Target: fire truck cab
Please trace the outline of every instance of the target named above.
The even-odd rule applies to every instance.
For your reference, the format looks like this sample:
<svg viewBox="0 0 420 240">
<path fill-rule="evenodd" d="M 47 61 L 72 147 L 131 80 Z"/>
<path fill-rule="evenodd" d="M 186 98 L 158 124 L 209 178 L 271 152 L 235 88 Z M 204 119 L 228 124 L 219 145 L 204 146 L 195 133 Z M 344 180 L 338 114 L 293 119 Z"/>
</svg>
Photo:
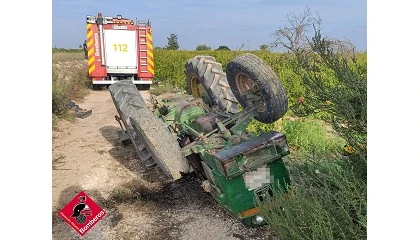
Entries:
<svg viewBox="0 0 420 240">
<path fill-rule="evenodd" d="M 120 80 L 130 80 L 136 85 L 139 90 L 145 90 L 149 89 L 154 77 L 154 66 L 152 36 L 151 24 L 150 20 L 136 20 L 136 22 L 130 19 L 124 18 L 120 15 L 116 17 L 103 17 L 101 13 L 96 16 L 86 16 L 87 46 L 88 55 L 87 60 L 88 68 L 88 74 L 92 82 L 92 89 L 97 90 L 106 87 Z"/>
</svg>

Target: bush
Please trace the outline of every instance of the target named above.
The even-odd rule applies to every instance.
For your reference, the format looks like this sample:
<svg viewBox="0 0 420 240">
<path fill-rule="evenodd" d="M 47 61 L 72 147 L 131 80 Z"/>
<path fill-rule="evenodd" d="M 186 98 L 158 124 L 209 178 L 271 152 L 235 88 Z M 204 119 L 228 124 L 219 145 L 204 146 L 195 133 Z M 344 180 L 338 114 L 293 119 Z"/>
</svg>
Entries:
<svg viewBox="0 0 420 240">
<path fill-rule="evenodd" d="M 66 93 L 67 85 L 64 80 L 64 77 L 60 77 L 57 72 L 57 71 L 53 66 L 52 73 L 52 113 L 59 116 L 64 114 L 66 111 Z"/>
<path fill-rule="evenodd" d="M 291 55 L 282 55 L 279 59 L 286 67 L 289 78 L 285 80 L 285 85 L 291 86 L 289 94 L 289 106 L 295 116 L 307 119 L 320 119 L 326 122 L 354 149 L 346 158 L 336 151 L 340 145 L 321 150 L 326 145 L 319 128 L 314 121 L 309 125 L 303 121 L 285 122 L 282 126 L 291 145 L 299 146 L 301 150 L 309 150 L 313 157 L 307 157 L 288 163 L 292 182 L 286 193 L 277 189 L 274 196 L 258 203 L 266 220 L 278 234 L 286 239 L 366 239 L 367 235 L 367 128 L 367 82 L 365 54 L 357 54 L 335 42 L 322 37 L 319 30 L 315 30 L 315 35 L 309 43 L 310 49 L 299 49 Z M 320 150 L 330 152 L 330 154 L 316 154 Z"/>
<path fill-rule="evenodd" d="M 196 51 L 206 51 L 211 50 L 211 47 L 204 44 L 200 44 L 202 45 L 198 45 L 196 48 Z"/>
<path fill-rule="evenodd" d="M 52 114 L 53 128 L 55 128 L 60 119 L 74 120 L 74 116 L 68 111 L 68 105 L 70 100 L 80 100 L 84 97 L 89 94 L 88 88 L 91 81 L 87 74 L 87 65 L 83 60 L 83 53 L 61 52 L 53 54 L 52 77 Z"/>
<path fill-rule="evenodd" d="M 291 108 L 294 113 L 300 116 L 314 115 L 330 123 L 333 127 L 354 149 L 359 159 L 367 160 L 367 71 L 366 62 L 361 55 L 357 56 L 353 53 L 348 51 L 337 51 L 337 47 L 335 43 L 327 39 L 322 37 L 320 32 L 317 30 L 315 35 L 310 43 L 311 51 L 298 53 L 294 61 L 294 71 L 303 79 L 304 93 L 298 101 L 291 104 Z"/>
<path fill-rule="evenodd" d="M 262 214 L 264 218 L 283 239 L 332 240 L 338 239 L 355 240 L 366 239 L 367 233 L 367 187 L 364 181 L 360 179 L 351 162 L 347 159 L 338 158 L 326 159 L 321 159 L 320 158 L 307 160 L 289 167 L 293 184 L 291 185 L 286 193 L 280 190 L 276 190 L 273 197 L 269 197 L 262 202 L 258 202 Z"/>
<path fill-rule="evenodd" d="M 69 100 L 66 95 L 68 84 L 66 80 L 65 81 L 66 76 L 60 76 L 55 68 L 53 66 L 52 71 L 52 126 L 54 130 L 57 126 L 58 122 L 62 119 L 72 120 L 75 118 L 69 112 L 67 106 Z"/>
</svg>

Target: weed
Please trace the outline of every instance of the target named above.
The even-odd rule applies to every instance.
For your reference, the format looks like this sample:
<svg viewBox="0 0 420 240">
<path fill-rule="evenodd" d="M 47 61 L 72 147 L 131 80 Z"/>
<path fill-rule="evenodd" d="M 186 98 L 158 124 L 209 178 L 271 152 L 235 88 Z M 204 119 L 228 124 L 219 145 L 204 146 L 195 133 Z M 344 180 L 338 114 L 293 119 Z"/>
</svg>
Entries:
<svg viewBox="0 0 420 240">
<path fill-rule="evenodd" d="M 89 94 L 88 87 L 90 83 L 87 73 L 87 67 L 82 60 L 81 62 L 80 55 L 83 60 L 83 53 L 58 52 L 53 54 L 52 77 L 52 126 L 55 130 L 60 119 L 65 119 L 71 121 L 75 119 L 74 115 L 67 109 L 71 100 L 80 100 L 84 97 Z"/>
<path fill-rule="evenodd" d="M 172 92 L 174 88 L 174 86 L 172 84 L 168 83 L 161 83 L 163 84 L 153 85 L 150 89 L 150 93 L 157 96 L 163 94 L 163 93 Z"/>
<path fill-rule="evenodd" d="M 111 198 L 116 201 L 119 202 L 125 201 L 126 200 L 132 197 L 132 193 L 130 189 L 126 187 L 117 187 L 113 189 L 111 193 Z"/>
<path fill-rule="evenodd" d="M 346 159 L 340 158 L 318 159 L 307 159 L 290 167 L 291 176 L 293 183 L 289 188 L 287 193 L 277 190 L 274 195 L 274 197 L 270 197 L 259 203 L 264 218 L 273 228 L 278 234 L 286 239 L 320 239 L 324 240 L 343 239 L 357 240 L 362 239 L 366 239 L 367 229 L 367 187 L 365 182 L 360 179 L 351 162 Z"/>
<path fill-rule="evenodd" d="M 327 133 L 326 126 L 328 124 L 319 120 L 311 119 L 305 118 L 307 119 L 298 119 L 294 121 L 282 121 L 281 126 L 282 131 L 287 137 L 288 143 L 299 151 L 312 154 L 319 156 L 320 155 L 329 153 L 334 152 L 341 151 L 345 143 L 344 139 L 333 133 Z"/>
</svg>

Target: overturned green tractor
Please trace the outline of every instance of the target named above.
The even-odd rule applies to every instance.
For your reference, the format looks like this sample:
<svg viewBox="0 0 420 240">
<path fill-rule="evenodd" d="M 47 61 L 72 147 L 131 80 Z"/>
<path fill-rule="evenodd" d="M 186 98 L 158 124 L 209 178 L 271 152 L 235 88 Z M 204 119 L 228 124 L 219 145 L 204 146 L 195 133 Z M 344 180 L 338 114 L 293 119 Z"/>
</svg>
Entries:
<svg viewBox="0 0 420 240">
<path fill-rule="evenodd" d="M 216 62 L 213 56 L 197 56 L 187 61 L 185 70 L 188 95 L 160 100 L 152 99 L 153 109 L 148 108 L 135 86 L 129 81 L 120 81 L 110 86 L 110 92 L 113 100 L 124 126 L 127 137 L 133 144 L 141 161 L 148 167 L 157 164 L 170 180 L 174 181 L 181 178 L 185 174 L 194 171 L 200 176 L 203 190 L 211 194 L 218 203 L 247 226 L 253 227 L 265 224 L 256 204 L 256 199 L 261 201 L 268 196 L 272 196 L 276 188 L 285 188 L 290 182 L 289 175 L 282 158 L 290 153 L 285 135 L 279 132 L 271 131 L 256 135 L 247 131 L 247 127 L 254 118 L 263 123 L 271 123 L 279 119 L 286 113 L 288 105 L 287 95 L 280 81 L 269 65 L 255 55 L 247 53 L 238 56 L 228 63 L 225 74 L 220 63 Z"/>
</svg>

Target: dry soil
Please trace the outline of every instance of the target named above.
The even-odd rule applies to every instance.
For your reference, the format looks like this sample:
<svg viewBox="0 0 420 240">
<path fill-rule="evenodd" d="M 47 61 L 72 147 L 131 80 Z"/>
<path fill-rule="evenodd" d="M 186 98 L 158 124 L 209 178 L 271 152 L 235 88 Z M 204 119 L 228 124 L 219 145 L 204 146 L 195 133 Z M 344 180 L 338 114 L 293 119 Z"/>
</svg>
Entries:
<svg viewBox="0 0 420 240">
<path fill-rule="evenodd" d="M 53 239 L 82 239 L 57 213 L 73 198 L 82 190 L 104 209 L 107 215 L 84 235 L 83 239 L 187 239 L 193 240 L 218 239 L 275 239 L 268 226 L 257 228 L 247 228 L 221 208 L 211 196 L 203 191 L 197 178 L 193 175 L 185 177 L 175 182 L 168 183 L 162 178 L 163 174 L 157 167 L 148 169 L 141 165 L 132 145 L 123 146 L 118 137 L 119 125 L 115 118 L 117 113 L 108 89 L 101 91 L 93 91 L 81 101 L 75 103 L 84 109 L 92 109 L 92 115 L 84 119 L 76 119 L 75 122 L 61 121 L 58 126 L 58 130 L 53 131 L 52 160 L 52 229 Z M 150 95 L 148 91 L 141 91 L 143 98 L 148 101 Z"/>
</svg>

